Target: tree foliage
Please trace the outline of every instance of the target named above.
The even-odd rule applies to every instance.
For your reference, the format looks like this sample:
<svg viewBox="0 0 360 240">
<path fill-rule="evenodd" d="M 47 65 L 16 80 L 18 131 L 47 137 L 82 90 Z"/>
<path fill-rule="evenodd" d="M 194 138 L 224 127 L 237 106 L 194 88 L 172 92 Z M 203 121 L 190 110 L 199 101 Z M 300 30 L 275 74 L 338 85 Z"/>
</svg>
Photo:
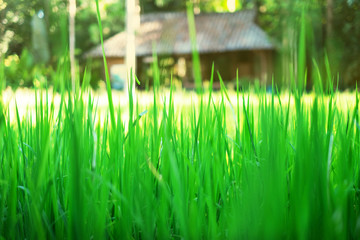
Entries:
<svg viewBox="0 0 360 240">
<path fill-rule="evenodd" d="M 348 0 L 346 1 L 336 1 L 334 8 L 334 18 L 333 29 L 334 41 L 333 46 L 337 48 L 336 54 L 334 57 L 339 61 L 339 65 L 338 70 L 343 77 L 343 85 L 353 85 L 357 82 L 360 82 L 360 11 L 360 1 L 356 0 Z"/>
</svg>

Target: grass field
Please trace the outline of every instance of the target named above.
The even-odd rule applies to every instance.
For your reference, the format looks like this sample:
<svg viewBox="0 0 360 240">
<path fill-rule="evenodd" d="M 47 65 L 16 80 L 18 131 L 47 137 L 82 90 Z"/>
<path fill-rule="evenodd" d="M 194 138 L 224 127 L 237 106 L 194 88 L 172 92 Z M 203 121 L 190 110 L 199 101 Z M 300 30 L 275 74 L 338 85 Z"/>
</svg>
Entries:
<svg viewBox="0 0 360 240">
<path fill-rule="evenodd" d="M 0 211 L 0 234 L 6 239 L 42 239 L 46 238 L 95 239 L 132 239 L 174 238 L 195 239 L 283 238 L 294 239 L 320 238 L 325 239 L 357 239 L 360 235 L 359 162 L 360 156 L 358 98 L 356 93 L 342 94 L 338 93 L 301 95 L 293 94 L 269 94 L 261 90 L 255 93 L 227 93 L 225 89 L 218 93 L 211 92 L 201 95 L 188 93 L 185 104 L 173 104 L 181 99 L 179 94 L 171 92 L 162 92 L 155 88 L 153 94 L 147 93 L 134 104 L 131 95 L 122 106 L 121 101 L 113 103 L 113 116 L 108 105 L 97 108 L 93 100 L 100 97 L 89 93 L 86 89 L 80 90 L 73 96 L 64 92 L 59 95 L 32 93 L 34 106 L 28 108 L 29 113 L 20 115 L 14 102 L 15 97 L 3 101 L 0 124 Z"/>
</svg>

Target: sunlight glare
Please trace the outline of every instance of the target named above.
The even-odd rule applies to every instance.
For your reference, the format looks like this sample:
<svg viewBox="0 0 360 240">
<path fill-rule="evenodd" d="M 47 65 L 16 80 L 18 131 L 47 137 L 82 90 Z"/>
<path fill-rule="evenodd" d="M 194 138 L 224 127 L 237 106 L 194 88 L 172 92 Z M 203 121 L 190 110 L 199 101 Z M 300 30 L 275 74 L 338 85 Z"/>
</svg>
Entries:
<svg viewBox="0 0 360 240">
<path fill-rule="evenodd" d="M 230 12 L 234 12 L 236 9 L 236 0 L 227 0 L 227 5 L 228 9 Z"/>
<path fill-rule="evenodd" d="M 45 15 L 43 10 L 39 10 L 37 14 L 37 15 L 40 19 L 44 18 L 44 14 Z"/>
</svg>

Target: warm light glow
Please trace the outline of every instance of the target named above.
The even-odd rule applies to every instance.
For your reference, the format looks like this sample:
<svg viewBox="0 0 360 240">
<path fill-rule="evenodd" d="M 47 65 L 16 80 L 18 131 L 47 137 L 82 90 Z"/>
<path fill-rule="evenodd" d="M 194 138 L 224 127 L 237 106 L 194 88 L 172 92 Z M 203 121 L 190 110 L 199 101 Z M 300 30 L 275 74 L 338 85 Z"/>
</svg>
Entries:
<svg viewBox="0 0 360 240">
<path fill-rule="evenodd" d="M 185 58 L 182 57 L 178 59 L 178 75 L 181 77 L 185 77 L 186 75 L 186 62 Z"/>
<path fill-rule="evenodd" d="M 227 5 L 228 9 L 230 12 L 234 12 L 236 9 L 236 0 L 227 0 Z"/>
</svg>

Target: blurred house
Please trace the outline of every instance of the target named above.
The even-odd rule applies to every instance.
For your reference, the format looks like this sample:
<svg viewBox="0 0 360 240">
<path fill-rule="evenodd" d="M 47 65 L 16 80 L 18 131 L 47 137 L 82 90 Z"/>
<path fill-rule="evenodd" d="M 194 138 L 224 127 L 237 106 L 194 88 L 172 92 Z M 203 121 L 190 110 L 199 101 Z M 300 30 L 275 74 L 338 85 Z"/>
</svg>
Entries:
<svg viewBox="0 0 360 240">
<path fill-rule="evenodd" d="M 240 79 L 251 81 L 257 78 L 264 84 L 269 81 L 273 70 L 273 62 L 274 46 L 269 40 L 267 35 L 255 22 L 255 11 L 247 10 L 231 13 L 202 13 L 195 16 L 196 33 L 198 50 L 200 55 L 202 79 L 206 80 L 210 79 L 212 62 L 225 81 L 235 81 L 237 68 Z M 182 80 L 183 87 L 190 88 L 194 86 L 192 67 L 192 50 L 189 36 L 187 15 L 184 11 L 177 13 L 166 13 L 146 14 L 141 16 L 140 26 L 136 36 L 136 49 L 137 63 L 136 72 L 139 77 L 140 81 L 144 82 L 144 78 L 151 78 L 147 75 L 151 70 L 152 55 L 155 47 L 158 56 L 165 60 L 161 63 L 171 65 L 175 76 Z M 117 72 L 126 71 L 124 67 L 124 58 L 126 51 L 126 32 L 120 32 L 104 42 L 104 46 L 110 72 Z M 102 58 L 101 46 L 98 46 L 86 53 L 87 57 Z M 218 86 L 215 75 L 214 87 Z"/>
</svg>

